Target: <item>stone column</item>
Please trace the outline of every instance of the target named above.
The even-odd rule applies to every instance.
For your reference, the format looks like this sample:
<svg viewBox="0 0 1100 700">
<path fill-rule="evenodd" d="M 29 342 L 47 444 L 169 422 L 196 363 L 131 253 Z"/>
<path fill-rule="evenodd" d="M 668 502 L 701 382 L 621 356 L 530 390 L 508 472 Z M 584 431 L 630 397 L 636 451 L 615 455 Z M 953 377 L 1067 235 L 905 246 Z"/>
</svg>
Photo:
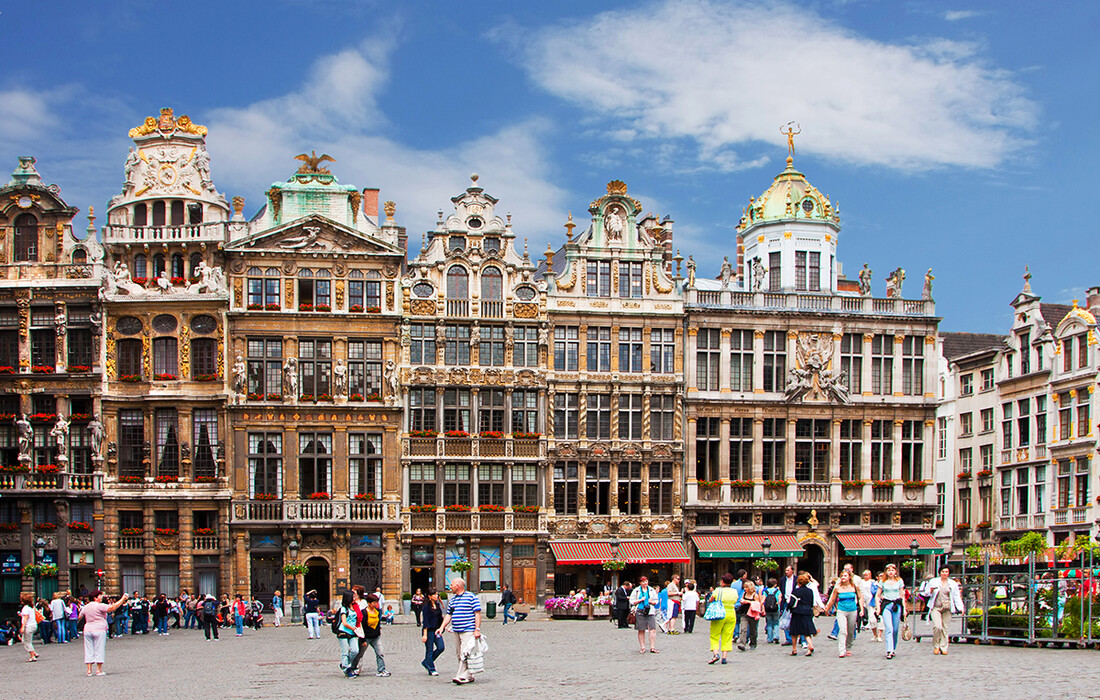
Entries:
<svg viewBox="0 0 1100 700">
<path fill-rule="evenodd" d="M 289 500 L 295 500 L 300 498 L 299 487 L 299 477 L 298 460 L 299 440 L 296 426 L 288 423 L 283 438 L 283 481 L 282 486 L 283 498 Z"/>
<path fill-rule="evenodd" d="M 512 554 L 513 538 L 510 536 L 503 538 L 501 549 L 500 565 L 501 567 L 501 583 L 508 585 L 510 589 L 514 589 L 513 580 L 513 559 Z"/>
<path fill-rule="evenodd" d="M 229 567 L 232 572 L 232 582 L 230 588 L 232 594 L 250 595 L 250 568 L 248 532 L 238 532 L 233 535 L 234 545 Z"/>
<path fill-rule="evenodd" d="M 893 444 L 892 453 L 892 463 L 890 466 L 890 478 L 896 481 L 901 479 L 901 471 L 900 466 L 901 462 L 900 458 L 902 446 L 902 430 L 903 420 L 896 420 L 893 422 L 892 439 Z"/>
<path fill-rule="evenodd" d="M 720 333 L 720 350 L 719 373 L 720 377 L 719 390 L 723 392 L 727 392 L 731 391 L 730 364 L 731 342 L 731 333 L 730 329 L 722 329 Z"/>
<path fill-rule="evenodd" d="M 717 475 L 717 480 L 727 480 L 730 478 L 729 473 L 730 449 L 730 424 L 728 418 L 722 417 L 720 420 L 720 430 L 719 461 L 718 465 L 719 471 Z M 723 466 L 725 466 L 725 472 L 721 471 Z"/>
<path fill-rule="evenodd" d="M 688 329 L 687 334 L 687 347 L 685 352 L 684 373 L 684 381 L 688 392 L 697 392 L 699 388 L 695 386 L 697 379 L 697 337 L 698 329 L 694 327 Z"/>
<path fill-rule="evenodd" d="M 445 589 L 447 580 L 446 573 L 445 554 L 447 539 L 443 536 L 437 536 L 435 540 L 435 556 L 434 565 L 435 569 L 434 578 L 437 588 L 441 591 Z"/>
<path fill-rule="evenodd" d="M 903 375 L 902 368 L 903 361 L 904 335 L 898 334 L 893 337 L 893 396 L 898 397 L 903 395 L 902 388 L 902 379 Z"/>
<path fill-rule="evenodd" d="M 753 393 L 764 393 L 763 384 L 763 367 L 764 339 L 765 331 L 761 330 L 754 330 L 753 353 L 754 362 L 753 365 Z"/>
<path fill-rule="evenodd" d="M 142 504 L 144 569 L 145 589 L 146 596 L 158 593 L 156 575 L 155 538 L 155 518 L 153 504 L 147 501 Z"/>
<path fill-rule="evenodd" d="M 471 478 L 471 506 L 476 508 L 479 504 L 479 474 L 480 462 L 470 462 Z"/>
<path fill-rule="evenodd" d="M 179 543 L 178 547 L 179 555 L 179 589 L 187 589 L 190 593 L 195 594 L 193 576 L 193 507 L 191 502 L 180 502 L 178 507 Z"/>
</svg>

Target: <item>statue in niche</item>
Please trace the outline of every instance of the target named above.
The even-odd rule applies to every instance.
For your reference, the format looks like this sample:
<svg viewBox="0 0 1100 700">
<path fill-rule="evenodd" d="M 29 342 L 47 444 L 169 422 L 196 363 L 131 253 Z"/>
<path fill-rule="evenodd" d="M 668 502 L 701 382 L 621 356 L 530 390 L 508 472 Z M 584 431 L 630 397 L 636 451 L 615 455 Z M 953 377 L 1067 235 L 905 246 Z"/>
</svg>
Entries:
<svg viewBox="0 0 1100 700">
<path fill-rule="evenodd" d="M 398 377 L 397 366 L 393 360 L 387 360 L 384 370 L 384 376 L 388 393 L 387 400 L 395 404 L 398 396 Z"/>
<path fill-rule="evenodd" d="M 247 382 L 247 367 L 242 355 L 237 353 L 233 367 L 233 382 L 232 389 L 238 395 L 244 395 L 246 390 Z"/>
<path fill-rule="evenodd" d="M 606 227 L 608 241 L 621 241 L 625 227 L 626 221 L 621 209 L 618 205 L 614 205 L 607 210 Z"/>
<path fill-rule="evenodd" d="M 338 359 L 333 368 L 335 396 L 343 396 L 347 394 L 348 384 L 347 371 L 347 367 L 343 359 Z"/>
<path fill-rule="evenodd" d="M 18 462 L 31 462 L 31 450 L 33 434 L 33 429 L 24 412 L 15 424 L 17 429 Z"/>
<path fill-rule="evenodd" d="M 102 453 L 103 444 L 106 434 L 105 427 L 97 414 L 88 424 L 87 428 L 90 438 L 90 445 L 93 460 L 102 460 Z"/>
<path fill-rule="evenodd" d="M 298 385 L 297 370 L 297 361 L 295 357 L 290 357 L 285 361 L 283 369 L 283 383 L 284 395 L 291 398 L 296 397 Z"/>
<path fill-rule="evenodd" d="M 56 458 L 59 463 L 68 461 L 68 441 L 70 429 L 70 424 L 63 415 L 59 414 L 56 419 L 55 425 L 51 430 L 50 435 L 54 439 L 57 452 Z"/>
</svg>

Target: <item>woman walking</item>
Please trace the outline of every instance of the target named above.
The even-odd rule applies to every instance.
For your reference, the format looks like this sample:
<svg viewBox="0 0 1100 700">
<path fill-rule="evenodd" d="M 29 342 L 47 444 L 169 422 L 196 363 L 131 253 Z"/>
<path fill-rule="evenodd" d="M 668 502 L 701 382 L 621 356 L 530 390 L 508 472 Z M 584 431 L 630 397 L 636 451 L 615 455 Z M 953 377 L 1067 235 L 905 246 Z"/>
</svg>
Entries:
<svg viewBox="0 0 1100 700">
<path fill-rule="evenodd" d="M 651 653 L 659 653 L 656 648 L 657 610 L 659 599 L 657 591 L 648 585 L 648 577 L 642 576 L 639 580 L 639 585 L 631 594 L 630 603 L 635 615 L 635 622 L 641 654 L 646 653 L 646 636 L 648 632 Z"/>
<path fill-rule="evenodd" d="M 319 603 L 316 590 L 310 590 L 305 595 L 305 616 L 307 624 L 308 639 L 320 639 L 320 624 Z"/>
<path fill-rule="evenodd" d="M 808 649 L 806 656 L 812 656 L 814 651 L 812 639 L 817 632 L 813 619 L 816 599 L 815 593 L 809 586 L 812 579 L 808 573 L 802 571 L 798 576 L 797 585 L 792 592 L 790 604 L 791 618 L 789 630 L 792 638 L 792 645 L 791 656 L 797 656 L 799 637 Z"/>
<path fill-rule="evenodd" d="M 887 564 L 885 572 L 885 578 L 879 588 L 877 605 L 878 613 L 884 622 L 886 647 L 886 659 L 893 659 L 895 655 L 901 626 L 901 619 L 904 613 L 904 594 L 905 584 L 898 574 L 897 565 Z"/>
<path fill-rule="evenodd" d="M 950 578 L 950 568 L 946 566 L 940 568 L 940 575 L 929 582 L 927 590 L 929 596 L 928 601 L 933 628 L 933 655 L 947 655 L 950 637 L 948 629 L 950 625 L 953 613 L 962 614 L 965 610 L 958 582 Z"/>
<path fill-rule="evenodd" d="M 843 570 L 840 575 L 839 580 L 833 589 L 825 606 L 825 612 L 828 613 L 835 607 L 838 626 L 838 649 L 840 659 L 851 655 L 850 649 L 854 640 L 859 618 L 864 608 L 864 604 L 859 589 L 852 581 L 851 574 L 848 570 Z"/>
<path fill-rule="evenodd" d="M 425 656 L 421 663 L 431 677 L 439 675 L 435 667 L 435 661 L 445 650 L 445 643 L 439 629 L 444 613 L 442 604 L 439 598 L 437 590 L 433 587 L 429 587 L 427 600 L 423 600 L 422 607 L 422 641 L 425 646 Z M 420 594 L 419 588 L 416 594 Z"/>
<path fill-rule="evenodd" d="M 271 605 L 272 607 L 275 627 L 281 627 L 281 622 L 283 615 L 283 602 L 281 592 L 281 590 L 276 589 L 274 593 Z"/>
<path fill-rule="evenodd" d="M 425 599 L 421 589 L 417 588 L 411 599 L 411 609 L 414 614 L 417 626 L 421 626 L 421 613 L 424 608 Z"/>
<path fill-rule="evenodd" d="M 338 613 L 340 618 L 337 630 L 337 636 L 340 646 L 340 667 L 346 676 L 350 677 L 349 671 L 359 651 L 359 635 L 362 634 L 358 608 L 355 605 L 355 594 L 351 591 L 345 591 L 342 597 L 341 606 Z"/>
<path fill-rule="evenodd" d="M 759 618 L 763 613 L 763 595 L 759 593 L 756 584 L 752 581 L 745 581 L 742 595 L 737 608 L 737 624 L 739 629 L 738 651 L 745 651 L 747 643 L 751 650 L 755 650 L 757 646 Z"/>
<path fill-rule="evenodd" d="M 107 615 L 112 613 L 124 604 L 128 597 L 125 593 L 121 598 L 108 605 L 103 602 L 103 591 L 97 590 L 91 593 L 89 602 L 81 609 L 79 616 L 83 618 L 85 623 L 83 632 L 84 644 L 84 656 L 87 676 L 93 676 L 93 665 L 95 668 L 94 675 L 99 676 L 107 675 L 104 670 L 107 629 Z"/>
<path fill-rule="evenodd" d="M 27 592 L 20 593 L 20 602 L 23 604 L 20 612 L 20 636 L 24 648 L 29 654 L 28 662 L 33 662 L 37 661 L 38 655 L 34 649 L 33 636 L 36 632 L 38 628 L 36 608 L 34 606 L 34 594 Z"/>
<path fill-rule="evenodd" d="M 721 605 L 724 612 L 724 617 L 711 620 L 710 629 L 710 647 L 712 654 L 712 658 L 708 663 L 713 664 L 721 660 L 722 665 L 727 663 L 727 654 L 733 649 L 733 635 L 736 624 L 737 607 L 740 596 L 738 591 L 730 587 L 734 579 L 733 575 L 727 572 L 722 577 L 717 588 L 709 595 L 704 606 L 704 618 L 708 609 L 714 601 Z"/>
</svg>

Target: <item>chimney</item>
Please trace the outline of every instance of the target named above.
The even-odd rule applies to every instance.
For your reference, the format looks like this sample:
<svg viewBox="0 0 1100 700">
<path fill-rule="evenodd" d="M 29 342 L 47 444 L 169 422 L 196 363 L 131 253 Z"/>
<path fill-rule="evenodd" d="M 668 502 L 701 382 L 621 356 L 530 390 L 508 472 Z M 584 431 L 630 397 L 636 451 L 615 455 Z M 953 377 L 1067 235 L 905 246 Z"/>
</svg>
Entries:
<svg viewBox="0 0 1100 700">
<path fill-rule="evenodd" d="M 1100 287 L 1089 287 L 1086 293 L 1086 297 L 1087 307 L 1091 312 L 1095 312 L 1100 306 Z"/>
<path fill-rule="evenodd" d="M 362 200 L 362 208 L 365 215 L 373 219 L 377 220 L 378 215 L 379 193 L 379 188 L 364 188 Z"/>
</svg>

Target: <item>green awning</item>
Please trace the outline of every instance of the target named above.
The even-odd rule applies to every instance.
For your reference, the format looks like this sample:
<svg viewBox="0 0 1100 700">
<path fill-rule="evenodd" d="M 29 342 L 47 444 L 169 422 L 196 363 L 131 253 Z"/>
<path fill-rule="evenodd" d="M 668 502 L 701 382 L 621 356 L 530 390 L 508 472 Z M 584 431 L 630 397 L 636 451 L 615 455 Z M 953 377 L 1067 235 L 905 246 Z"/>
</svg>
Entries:
<svg viewBox="0 0 1100 700">
<path fill-rule="evenodd" d="M 939 555 L 943 553 L 943 547 L 931 533 L 866 533 L 838 534 L 837 538 L 844 548 L 846 554 L 853 556 L 896 556 L 901 557 L 913 555 L 912 542 L 915 538 L 918 544 L 917 555 Z"/>
<path fill-rule="evenodd" d="M 692 538 L 700 558 L 713 558 L 746 559 L 769 557 L 793 557 L 802 556 L 804 552 L 793 535 L 781 534 L 770 535 L 693 535 Z M 765 555 L 763 544 L 765 539 L 769 540 L 770 547 Z"/>
</svg>

